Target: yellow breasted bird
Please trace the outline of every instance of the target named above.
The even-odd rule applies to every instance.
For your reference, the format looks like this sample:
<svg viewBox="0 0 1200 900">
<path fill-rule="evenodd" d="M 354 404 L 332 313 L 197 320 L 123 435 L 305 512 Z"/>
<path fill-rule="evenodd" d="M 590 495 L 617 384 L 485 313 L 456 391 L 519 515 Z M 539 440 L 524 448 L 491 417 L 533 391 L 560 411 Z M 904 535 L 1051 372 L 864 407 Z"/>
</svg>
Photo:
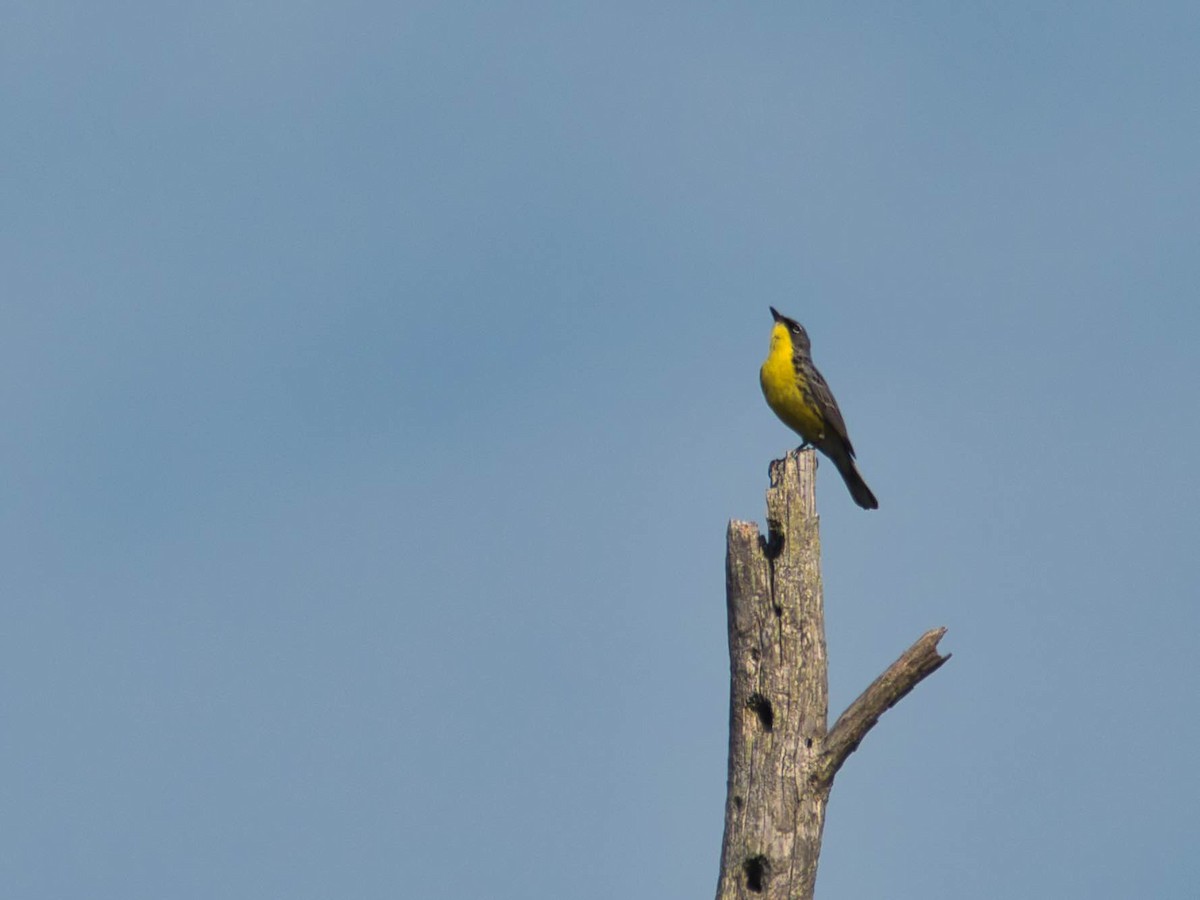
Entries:
<svg viewBox="0 0 1200 900">
<path fill-rule="evenodd" d="M 805 446 L 812 444 L 834 463 L 856 503 L 864 509 L 878 509 L 878 502 L 857 469 L 854 451 L 841 413 L 829 387 L 812 361 L 810 340 L 803 326 L 770 307 L 774 323 L 768 354 L 760 370 L 760 381 L 766 401 L 782 422 L 803 438 Z"/>
</svg>

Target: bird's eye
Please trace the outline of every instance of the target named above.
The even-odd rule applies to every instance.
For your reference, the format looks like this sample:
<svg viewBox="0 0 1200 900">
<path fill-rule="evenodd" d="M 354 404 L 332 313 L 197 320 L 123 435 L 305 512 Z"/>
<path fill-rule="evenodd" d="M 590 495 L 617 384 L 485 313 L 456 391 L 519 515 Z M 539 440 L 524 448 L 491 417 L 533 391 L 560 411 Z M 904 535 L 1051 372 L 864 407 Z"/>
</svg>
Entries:
<svg viewBox="0 0 1200 900">
<path fill-rule="evenodd" d="M 795 323 L 790 326 L 790 330 L 795 334 L 799 334 L 801 330 L 800 325 Z"/>
</svg>

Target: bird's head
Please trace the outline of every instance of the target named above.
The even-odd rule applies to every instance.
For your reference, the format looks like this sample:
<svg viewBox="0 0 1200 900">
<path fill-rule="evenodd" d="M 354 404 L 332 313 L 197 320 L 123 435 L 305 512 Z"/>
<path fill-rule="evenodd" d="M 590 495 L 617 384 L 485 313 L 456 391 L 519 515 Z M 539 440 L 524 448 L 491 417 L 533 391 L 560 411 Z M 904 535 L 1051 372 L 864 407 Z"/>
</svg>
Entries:
<svg viewBox="0 0 1200 900">
<path fill-rule="evenodd" d="M 774 307 L 769 307 L 775 322 L 772 334 L 772 339 L 786 339 L 792 346 L 797 347 L 805 352 L 809 352 L 811 348 L 810 340 L 806 331 L 800 323 L 779 313 Z"/>
</svg>

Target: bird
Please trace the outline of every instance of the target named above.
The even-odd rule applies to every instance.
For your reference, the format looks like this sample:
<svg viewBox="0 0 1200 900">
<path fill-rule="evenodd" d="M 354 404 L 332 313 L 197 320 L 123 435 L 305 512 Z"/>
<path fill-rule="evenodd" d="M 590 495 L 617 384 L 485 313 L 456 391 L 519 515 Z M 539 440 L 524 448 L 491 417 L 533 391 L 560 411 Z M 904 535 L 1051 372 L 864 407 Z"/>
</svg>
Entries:
<svg viewBox="0 0 1200 900">
<path fill-rule="evenodd" d="M 838 470 L 855 502 L 864 509 L 878 509 L 878 502 L 857 468 L 854 449 L 839 407 L 827 383 L 812 361 L 810 339 L 802 324 L 769 307 L 774 320 L 768 354 L 760 370 L 760 382 L 767 404 L 784 424 L 800 435 L 804 442 L 800 449 L 812 445 L 830 459 Z"/>
</svg>

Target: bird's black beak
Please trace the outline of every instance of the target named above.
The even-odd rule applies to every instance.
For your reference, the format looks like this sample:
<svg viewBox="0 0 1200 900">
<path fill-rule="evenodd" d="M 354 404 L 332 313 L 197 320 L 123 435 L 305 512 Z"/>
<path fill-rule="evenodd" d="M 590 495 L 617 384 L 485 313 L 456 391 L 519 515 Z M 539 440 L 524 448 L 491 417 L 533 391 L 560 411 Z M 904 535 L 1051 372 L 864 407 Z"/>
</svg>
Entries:
<svg viewBox="0 0 1200 900">
<path fill-rule="evenodd" d="M 773 317 L 774 321 L 779 322 L 785 318 L 773 307 L 769 307 L 771 313 Z"/>
</svg>

